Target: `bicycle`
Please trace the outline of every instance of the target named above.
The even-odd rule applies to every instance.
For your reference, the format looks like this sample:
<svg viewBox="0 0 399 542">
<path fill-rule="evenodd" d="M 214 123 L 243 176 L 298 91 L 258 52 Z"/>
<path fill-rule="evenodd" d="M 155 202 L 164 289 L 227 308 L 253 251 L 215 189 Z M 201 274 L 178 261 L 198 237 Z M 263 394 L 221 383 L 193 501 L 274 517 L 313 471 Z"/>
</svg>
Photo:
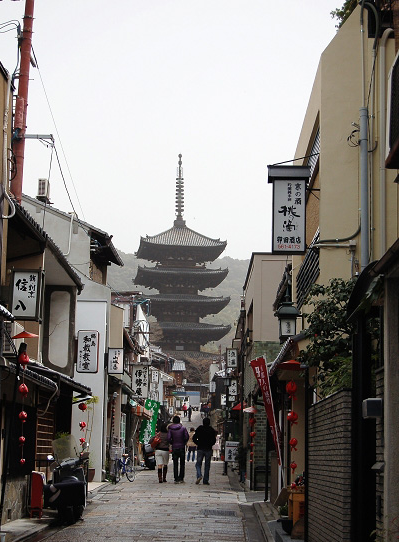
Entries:
<svg viewBox="0 0 399 542">
<path fill-rule="evenodd" d="M 118 483 L 122 477 L 126 475 L 127 480 L 131 482 L 135 481 L 136 473 L 136 467 L 134 464 L 134 462 L 128 454 L 122 454 L 122 458 L 115 458 L 114 465 L 114 483 Z"/>
</svg>

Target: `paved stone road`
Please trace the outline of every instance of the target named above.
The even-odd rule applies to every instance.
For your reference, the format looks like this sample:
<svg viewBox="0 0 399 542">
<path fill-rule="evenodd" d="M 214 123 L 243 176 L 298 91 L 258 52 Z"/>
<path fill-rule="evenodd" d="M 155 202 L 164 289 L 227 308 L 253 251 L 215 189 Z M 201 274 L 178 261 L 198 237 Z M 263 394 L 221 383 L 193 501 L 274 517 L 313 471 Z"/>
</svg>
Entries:
<svg viewBox="0 0 399 542">
<path fill-rule="evenodd" d="M 255 517 L 252 507 L 241 488 L 232 489 L 228 476 L 224 475 L 224 463 L 220 461 L 211 461 L 210 485 L 196 484 L 195 462 L 186 463 L 185 484 L 173 484 L 173 465 L 170 459 L 167 483 L 158 483 L 157 471 L 141 470 L 133 483 L 123 480 L 116 485 L 108 484 L 96 489 L 84 513 L 84 520 L 61 530 L 46 532 L 30 540 L 34 541 L 45 540 L 49 542 L 97 542 L 109 540 L 117 542 L 265 542 L 260 527 Z M 192 422 L 182 416 L 181 420 L 188 430 L 202 423 L 199 412 L 194 412 Z M 263 496 L 260 491 L 256 499 L 262 500 Z"/>
<path fill-rule="evenodd" d="M 212 462 L 209 486 L 195 484 L 195 470 L 193 461 L 186 465 L 186 479 L 184 484 L 173 484 L 172 465 L 170 461 L 167 483 L 159 484 L 156 471 L 143 470 L 138 473 L 135 482 L 122 481 L 116 485 L 109 484 L 99 488 L 86 509 L 83 521 L 52 534 L 45 539 L 49 542 L 71 541 L 94 542 L 111 539 L 115 542 L 123 541 L 136 542 L 210 542 L 246 542 L 245 527 L 239 504 L 240 494 L 231 489 L 227 475 L 223 475 L 223 462 Z"/>
</svg>

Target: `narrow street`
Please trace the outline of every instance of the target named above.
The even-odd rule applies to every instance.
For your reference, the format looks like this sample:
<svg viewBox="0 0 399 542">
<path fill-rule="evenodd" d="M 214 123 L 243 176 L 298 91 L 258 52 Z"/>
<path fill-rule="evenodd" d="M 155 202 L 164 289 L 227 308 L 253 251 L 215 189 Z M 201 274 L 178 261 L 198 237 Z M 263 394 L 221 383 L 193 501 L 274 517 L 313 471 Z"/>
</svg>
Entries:
<svg viewBox="0 0 399 542">
<path fill-rule="evenodd" d="M 198 542 L 264 542 L 263 534 L 252 509 L 253 499 L 263 501 L 264 495 L 261 491 L 248 495 L 249 503 L 246 494 L 238 484 L 231 484 L 228 475 L 224 475 L 224 461 L 212 461 L 210 473 L 210 486 L 196 485 L 195 462 L 186 463 L 185 484 L 173 484 L 173 464 L 170 458 L 167 483 L 159 483 L 156 470 L 143 469 L 138 472 L 135 481 L 131 483 L 123 478 L 118 484 L 104 484 L 91 492 L 83 520 L 74 525 L 46 531 L 35 537 L 29 538 L 30 542 L 44 540 L 51 542 L 84 540 L 86 542 L 97 542 L 101 540 L 144 542 L 184 542 L 191 540 Z M 202 423 L 199 413 L 195 412 L 191 423 L 184 416 L 180 419 L 187 428 L 196 427 Z"/>
<path fill-rule="evenodd" d="M 176 542 L 184 542 L 190 539 L 199 542 L 219 541 L 238 542 L 264 542 L 260 528 L 250 514 L 247 521 L 239 503 L 244 506 L 246 501 L 244 492 L 238 492 L 230 487 L 229 478 L 223 474 L 223 462 L 213 462 L 211 466 L 210 486 L 195 485 L 195 465 L 191 461 L 186 467 L 185 484 L 173 484 L 172 463 L 169 464 L 168 482 L 160 484 L 155 471 L 143 470 L 138 473 L 136 479 L 133 483 L 123 480 L 116 485 L 106 484 L 95 491 L 85 511 L 83 521 L 68 527 L 45 532 L 31 540 L 47 540 L 52 542 L 84 540 L 86 542 L 111 539 L 115 541 L 166 542 L 170 540 Z"/>
</svg>

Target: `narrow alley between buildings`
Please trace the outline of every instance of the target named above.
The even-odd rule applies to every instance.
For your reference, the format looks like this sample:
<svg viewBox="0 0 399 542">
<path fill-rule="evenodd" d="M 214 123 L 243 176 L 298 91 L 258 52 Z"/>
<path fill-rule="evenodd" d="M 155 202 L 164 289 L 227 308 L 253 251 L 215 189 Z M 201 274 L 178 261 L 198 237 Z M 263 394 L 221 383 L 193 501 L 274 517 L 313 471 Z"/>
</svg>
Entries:
<svg viewBox="0 0 399 542">
<path fill-rule="evenodd" d="M 224 461 L 211 461 L 209 485 L 196 484 L 195 461 L 185 462 L 185 483 L 175 484 L 173 478 L 173 462 L 170 456 L 166 483 L 159 483 L 156 470 L 139 467 L 134 482 L 129 482 L 124 476 L 119 483 L 89 483 L 88 503 L 81 521 L 69 526 L 61 526 L 57 524 L 55 511 L 44 510 L 43 518 L 21 519 L 2 526 L 5 536 L 5 542 L 38 542 L 44 540 L 51 542 L 73 542 L 80 540 L 95 542 L 111 539 L 115 542 L 128 540 L 134 542 L 185 542 L 189 540 L 196 542 L 266 542 L 273 540 L 266 521 L 275 519 L 272 506 L 264 501 L 264 490 L 248 491 L 238 480 L 238 473 L 232 470 L 231 465 L 226 469 Z M 201 425 L 200 412 L 194 412 L 192 421 L 182 416 L 181 421 L 187 429 Z"/>
</svg>

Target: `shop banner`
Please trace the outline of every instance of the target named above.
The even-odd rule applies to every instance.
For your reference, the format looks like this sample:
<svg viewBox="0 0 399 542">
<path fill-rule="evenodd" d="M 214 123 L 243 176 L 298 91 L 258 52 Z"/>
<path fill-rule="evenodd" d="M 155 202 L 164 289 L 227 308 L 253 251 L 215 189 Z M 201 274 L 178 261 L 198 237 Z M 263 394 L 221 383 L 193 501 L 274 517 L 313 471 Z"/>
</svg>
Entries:
<svg viewBox="0 0 399 542">
<path fill-rule="evenodd" d="M 268 371 L 267 372 L 266 362 L 264 357 L 259 357 L 249 363 L 253 369 L 256 378 L 261 389 L 267 416 L 273 439 L 277 455 L 279 465 L 281 465 L 280 438 L 280 432 L 275 417 L 274 408 L 271 393 Z"/>
<path fill-rule="evenodd" d="M 146 399 L 144 406 L 146 409 L 152 412 L 151 420 L 143 420 L 141 425 L 139 439 L 140 443 L 148 443 L 151 437 L 155 435 L 156 425 L 158 417 L 160 406 L 160 402 L 150 399 Z"/>
</svg>

